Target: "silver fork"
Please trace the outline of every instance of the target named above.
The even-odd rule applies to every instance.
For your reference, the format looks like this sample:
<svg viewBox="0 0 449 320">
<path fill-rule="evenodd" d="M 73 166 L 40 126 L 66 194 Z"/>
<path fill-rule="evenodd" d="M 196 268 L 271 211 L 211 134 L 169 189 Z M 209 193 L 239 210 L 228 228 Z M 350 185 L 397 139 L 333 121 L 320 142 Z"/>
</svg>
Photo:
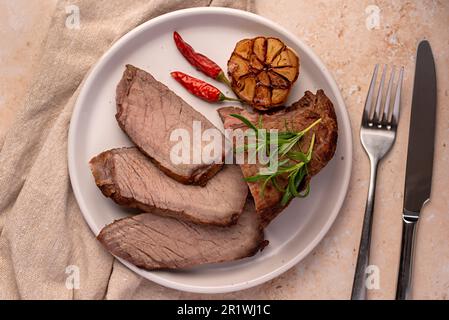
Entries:
<svg viewBox="0 0 449 320">
<path fill-rule="evenodd" d="M 395 76 L 395 69 L 393 66 L 384 100 L 383 97 L 384 87 L 387 70 L 387 66 L 384 64 L 375 104 L 373 105 L 375 86 L 378 73 L 379 65 L 375 65 L 374 71 L 367 96 L 363 113 L 360 135 L 362 144 L 370 160 L 370 181 L 367 199 L 357 262 L 356 267 L 352 291 L 351 299 L 356 300 L 362 300 L 366 299 L 366 270 L 369 264 L 369 259 L 375 192 L 378 165 L 380 161 L 389 151 L 393 145 L 395 140 L 399 116 L 399 111 L 404 68 L 400 68 L 399 76 L 397 82 L 395 94 L 392 93 Z M 395 101 L 391 101 L 393 96 Z"/>
</svg>

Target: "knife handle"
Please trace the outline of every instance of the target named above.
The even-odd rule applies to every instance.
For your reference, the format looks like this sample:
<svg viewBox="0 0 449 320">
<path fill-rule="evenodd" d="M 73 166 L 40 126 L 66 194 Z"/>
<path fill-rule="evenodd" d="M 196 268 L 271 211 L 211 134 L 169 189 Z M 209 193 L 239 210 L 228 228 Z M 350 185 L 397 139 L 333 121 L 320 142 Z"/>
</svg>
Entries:
<svg viewBox="0 0 449 320">
<path fill-rule="evenodd" d="M 403 216 L 403 223 L 402 235 L 401 252 L 398 277 L 396 296 L 396 300 L 407 300 L 411 299 L 412 283 L 412 272 L 414 253 L 415 241 L 418 218 L 415 216 Z"/>
</svg>

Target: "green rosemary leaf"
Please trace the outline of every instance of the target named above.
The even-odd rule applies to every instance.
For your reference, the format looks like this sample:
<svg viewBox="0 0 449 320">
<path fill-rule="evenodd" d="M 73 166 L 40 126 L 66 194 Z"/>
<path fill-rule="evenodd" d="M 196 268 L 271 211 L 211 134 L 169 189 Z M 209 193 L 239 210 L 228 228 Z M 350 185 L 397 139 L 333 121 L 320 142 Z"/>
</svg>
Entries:
<svg viewBox="0 0 449 320">
<path fill-rule="evenodd" d="M 260 192 L 261 197 L 264 197 L 264 193 L 267 185 L 270 180 L 271 180 L 271 176 L 269 177 L 263 182 Z"/>
<path fill-rule="evenodd" d="M 285 205 L 294 197 L 306 197 L 310 191 L 310 184 L 308 184 L 303 192 L 298 190 L 305 177 L 308 175 L 308 170 L 307 165 L 312 159 L 313 148 L 315 143 L 315 134 L 313 134 L 311 140 L 307 153 L 292 150 L 301 140 L 304 135 L 308 132 L 316 125 L 322 121 L 318 119 L 305 129 L 299 132 L 293 132 L 288 130 L 287 122 L 285 122 L 286 131 L 278 133 L 276 142 L 278 147 L 272 153 L 270 147 L 273 143 L 270 133 L 266 132 L 264 137 L 258 137 L 255 144 L 248 144 L 244 146 L 243 150 L 247 150 L 254 147 L 256 151 L 261 151 L 265 147 L 269 152 L 269 157 L 270 163 L 274 163 L 275 159 L 279 160 L 276 172 L 270 171 L 263 172 L 251 177 L 244 179 L 249 182 L 256 182 L 263 181 L 260 191 L 262 198 L 267 185 L 271 182 L 278 191 L 283 193 L 281 204 Z M 259 116 L 258 123 L 258 128 L 246 118 L 237 114 L 230 115 L 242 121 L 245 125 L 254 130 L 259 134 L 259 129 L 263 128 L 262 116 Z M 288 179 L 287 187 L 285 189 L 281 188 L 277 180 L 277 177 L 285 174 Z"/>
<path fill-rule="evenodd" d="M 298 194 L 297 187 L 295 182 L 296 180 L 296 176 L 298 175 L 299 171 L 295 171 L 289 178 L 288 183 L 288 188 L 293 197 L 296 197 Z"/>
<path fill-rule="evenodd" d="M 307 184 L 307 185 L 304 193 L 300 193 L 297 197 L 304 198 L 308 196 L 310 192 L 310 183 Z"/>
<path fill-rule="evenodd" d="M 250 182 L 256 182 L 263 179 L 267 179 L 265 178 L 268 176 L 259 174 L 257 175 L 244 178 L 245 181 Z"/>
<path fill-rule="evenodd" d="M 275 151 L 269 154 L 269 160 L 271 164 L 273 164 L 277 161 L 278 162 L 277 165 L 278 167 L 283 165 L 288 162 L 288 158 L 279 162 L 279 159 L 277 150 L 275 150 Z M 282 162 L 283 164 L 280 163 Z M 286 159 L 287 161 L 285 161 Z"/>
<path fill-rule="evenodd" d="M 292 197 L 292 195 L 291 195 L 288 187 L 285 191 L 285 192 L 281 200 L 281 205 L 283 206 L 287 205 L 290 200 Z"/>
<path fill-rule="evenodd" d="M 285 189 L 281 188 L 277 180 L 277 177 L 273 177 L 272 182 L 273 186 L 277 189 L 276 190 L 282 193 L 286 192 L 285 191 Z"/>
<path fill-rule="evenodd" d="M 285 155 L 297 144 L 301 137 L 302 136 L 296 135 L 298 136 L 293 137 L 290 141 L 284 144 L 279 147 L 279 152 L 280 156 L 284 156 Z"/>
<path fill-rule="evenodd" d="M 287 173 L 289 173 L 295 170 L 294 166 L 281 166 L 283 167 L 279 167 L 278 172 L 278 173 L 282 174 Z"/>
<path fill-rule="evenodd" d="M 278 141 L 288 141 L 297 135 L 296 133 L 292 132 L 278 132 Z"/>
<path fill-rule="evenodd" d="M 300 132 L 306 133 L 311 130 L 311 129 L 322 121 L 322 119 L 320 118 L 314 122 L 308 127 L 302 131 Z"/>
<path fill-rule="evenodd" d="M 295 178 L 295 184 L 296 188 L 300 188 L 299 187 L 302 181 L 307 174 L 307 166 L 303 166 L 305 167 L 302 167 L 298 174 Z"/>
<path fill-rule="evenodd" d="M 287 156 L 287 157 L 293 160 L 294 160 L 307 163 L 309 162 L 308 159 L 308 154 L 304 154 L 303 152 L 297 151 L 290 151 L 286 154 Z"/>
<path fill-rule="evenodd" d="M 280 167 L 284 166 L 291 161 L 289 160 L 291 159 L 283 159 L 285 160 L 281 160 L 278 164 L 278 167 Z"/>
<path fill-rule="evenodd" d="M 240 120 L 246 125 L 250 128 L 258 132 L 258 128 L 245 117 L 238 114 L 230 114 L 230 116 L 234 117 Z"/>
<path fill-rule="evenodd" d="M 315 139 L 315 134 L 313 134 L 312 137 L 308 152 L 307 153 L 307 163 L 311 161 L 313 148 L 314 147 Z"/>
</svg>

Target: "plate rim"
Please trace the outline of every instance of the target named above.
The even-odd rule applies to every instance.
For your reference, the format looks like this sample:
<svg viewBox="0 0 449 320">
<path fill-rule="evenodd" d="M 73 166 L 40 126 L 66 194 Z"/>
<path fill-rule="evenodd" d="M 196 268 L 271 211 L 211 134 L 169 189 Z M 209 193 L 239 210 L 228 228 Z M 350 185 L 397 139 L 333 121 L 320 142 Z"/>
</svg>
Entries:
<svg viewBox="0 0 449 320">
<path fill-rule="evenodd" d="M 94 223 L 92 218 L 87 214 L 88 210 L 80 190 L 80 184 L 76 173 L 75 148 L 76 133 L 75 129 L 78 125 L 81 113 L 81 108 L 85 101 L 89 88 L 92 84 L 96 74 L 100 71 L 106 62 L 106 58 L 118 50 L 130 39 L 146 29 L 163 22 L 177 17 L 194 14 L 220 14 L 243 17 L 248 20 L 264 25 L 295 40 L 298 44 L 322 72 L 326 80 L 334 93 L 337 104 L 342 107 L 341 113 L 342 121 L 349 124 L 345 127 L 339 126 L 339 130 L 344 130 L 347 137 L 347 154 L 344 155 L 349 158 L 345 162 L 345 170 L 342 181 L 342 190 L 337 199 L 330 216 L 315 237 L 307 244 L 303 250 L 281 266 L 256 278 L 246 281 L 227 285 L 213 286 L 190 285 L 168 280 L 154 272 L 144 270 L 118 257 L 113 256 L 134 272 L 147 279 L 169 288 L 195 293 L 228 293 L 250 288 L 259 285 L 276 277 L 289 270 L 307 256 L 321 241 L 328 232 L 335 221 L 343 205 L 347 195 L 352 172 L 353 144 L 353 139 L 350 120 L 346 106 L 340 90 L 334 78 L 322 61 L 304 42 L 291 32 L 282 26 L 266 18 L 251 12 L 236 9 L 220 7 L 197 7 L 173 11 L 148 20 L 131 30 L 116 41 L 112 45 L 97 61 L 87 74 L 85 82 L 81 86 L 80 91 L 75 103 L 71 117 L 68 135 L 68 168 L 72 189 L 83 217 L 96 237 L 100 231 Z"/>
</svg>

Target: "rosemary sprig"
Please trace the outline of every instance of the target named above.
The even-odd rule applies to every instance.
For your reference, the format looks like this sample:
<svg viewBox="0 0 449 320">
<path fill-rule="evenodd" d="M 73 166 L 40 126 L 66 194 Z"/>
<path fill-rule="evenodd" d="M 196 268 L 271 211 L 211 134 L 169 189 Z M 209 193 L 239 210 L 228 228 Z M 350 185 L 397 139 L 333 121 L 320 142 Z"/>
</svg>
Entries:
<svg viewBox="0 0 449 320">
<path fill-rule="evenodd" d="M 248 182 L 262 182 L 261 191 L 262 198 L 267 185 L 270 181 L 276 189 L 283 194 L 281 201 L 281 205 L 286 205 L 293 197 L 306 197 L 310 191 L 310 186 L 308 182 L 303 191 L 302 184 L 308 173 L 307 167 L 312 158 L 313 149 L 315 142 L 315 134 L 312 135 L 311 141 L 307 153 L 293 150 L 294 147 L 300 142 L 304 135 L 308 132 L 322 120 L 319 119 L 303 130 L 298 132 L 286 131 L 278 133 L 277 147 L 270 157 L 279 157 L 278 170 L 274 172 L 266 171 L 244 179 Z M 262 125 L 262 120 L 260 116 L 259 121 L 258 128 L 246 118 L 237 114 L 230 115 L 242 121 L 245 125 L 254 130 L 257 137 Z M 258 150 L 262 146 L 270 146 L 271 142 L 269 133 L 261 140 L 257 139 L 256 145 L 250 145 Z M 278 179 L 281 175 L 287 177 L 287 184 L 284 189 L 280 185 Z M 243 149 L 248 150 L 249 145 L 245 145 Z"/>
</svg>

